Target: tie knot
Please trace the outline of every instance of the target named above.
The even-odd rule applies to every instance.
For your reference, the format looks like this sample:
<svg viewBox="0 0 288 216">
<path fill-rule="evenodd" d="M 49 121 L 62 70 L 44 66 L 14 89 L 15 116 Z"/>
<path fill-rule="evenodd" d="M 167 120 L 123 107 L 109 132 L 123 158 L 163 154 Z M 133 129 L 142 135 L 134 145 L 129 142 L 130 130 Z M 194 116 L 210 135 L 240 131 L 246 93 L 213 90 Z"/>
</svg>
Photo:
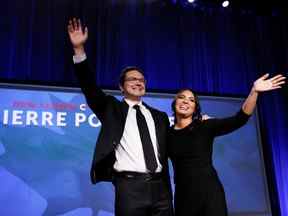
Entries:
<svg viewBox="0 0 288 216">
<path fill-rule="evenodd" d="M 138 111 L 140 110 L 140 106 L 137 104 L 133 106 L 134 110 L 135 108 L 137 112 Z"/>
</svg>

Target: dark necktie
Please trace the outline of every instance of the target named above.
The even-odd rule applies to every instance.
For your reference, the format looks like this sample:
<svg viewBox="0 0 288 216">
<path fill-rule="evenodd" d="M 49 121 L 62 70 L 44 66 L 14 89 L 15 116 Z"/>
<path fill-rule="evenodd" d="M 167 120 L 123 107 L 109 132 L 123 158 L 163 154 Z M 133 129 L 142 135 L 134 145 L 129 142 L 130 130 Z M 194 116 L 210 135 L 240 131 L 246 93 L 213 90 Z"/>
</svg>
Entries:
<svg viewBox="0 0 288 216">
<path fill-rule="evenodd" d="M 146 165 L 147 169 L 151 172 L 155 172 L 155 171 L 157 167 L 157 162 L 156 160 L 154 151 L 147 123 L 144 116 L 140 110 L 140 109 L 139 105 L 134 105 L 133 108 L 136 109 L 136 115 L 138 128 L 142 144 L 144 155 Z"/>
</svg>

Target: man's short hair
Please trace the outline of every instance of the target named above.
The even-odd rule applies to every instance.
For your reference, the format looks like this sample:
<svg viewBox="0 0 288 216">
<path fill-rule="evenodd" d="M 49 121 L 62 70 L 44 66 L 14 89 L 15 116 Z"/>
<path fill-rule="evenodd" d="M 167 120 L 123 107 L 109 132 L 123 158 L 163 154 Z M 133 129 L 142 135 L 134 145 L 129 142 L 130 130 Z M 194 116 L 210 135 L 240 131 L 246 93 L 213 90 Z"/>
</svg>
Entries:
<svg viewBox="0 0 288 216">
<path fill-rule="evenodd" d="M 120 86 L 123 86 L 125 81 L 126 75 L 129 71 L 135 70 L 142 74 L 145 78 L 145 75 L 143 70 L 135 66 L 130 66 L 126 67 L 122 70 L 120 74 L 119 81 Z"/>
</svg>

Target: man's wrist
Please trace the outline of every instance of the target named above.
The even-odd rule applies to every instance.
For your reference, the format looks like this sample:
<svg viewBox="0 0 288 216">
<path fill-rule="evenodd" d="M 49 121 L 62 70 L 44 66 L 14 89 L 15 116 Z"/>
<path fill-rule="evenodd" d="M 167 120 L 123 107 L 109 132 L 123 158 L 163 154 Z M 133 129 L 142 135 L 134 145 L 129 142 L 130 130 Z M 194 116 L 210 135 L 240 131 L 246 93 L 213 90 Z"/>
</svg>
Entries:
<svg viewBox="0 0 288 216">
<path fill-rule="evenodd" d="M 74 51 L 74 55 L 76 56 L 80 55 L 78 56 L 85 54 L 84 46 L 80 45 L 82 46 L 77 47 L 73 47 Z"/>
<path fill-rule="evenodd" d="M 73 57 L 73 60 L 74 64 L 80 63 L 85 60 L 87 59 L 86 53 L 84 53 L 86 52 L 82 53 L 78 55 L 75 54 Z"/>
</svg>

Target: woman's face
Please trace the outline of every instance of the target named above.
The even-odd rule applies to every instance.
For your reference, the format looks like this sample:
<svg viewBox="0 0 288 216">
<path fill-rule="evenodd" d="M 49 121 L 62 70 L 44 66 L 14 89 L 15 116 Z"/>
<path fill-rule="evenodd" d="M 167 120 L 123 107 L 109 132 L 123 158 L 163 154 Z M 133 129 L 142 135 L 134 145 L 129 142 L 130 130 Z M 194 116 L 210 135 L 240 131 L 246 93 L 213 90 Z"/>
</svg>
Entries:
<svg viewBox="0 0 288 216">
<path fill-rule="evenodd" d="M 192 116 L 195 110 L 196 105 L 195 100 L 194 94 L 190 91 L 188 90 L 184 90 L 176 95 L 175 108 L 176 116 L 181 116 L 187 118 L 187 117 L 191 117 L 192 119 Z"/>
</svg>

